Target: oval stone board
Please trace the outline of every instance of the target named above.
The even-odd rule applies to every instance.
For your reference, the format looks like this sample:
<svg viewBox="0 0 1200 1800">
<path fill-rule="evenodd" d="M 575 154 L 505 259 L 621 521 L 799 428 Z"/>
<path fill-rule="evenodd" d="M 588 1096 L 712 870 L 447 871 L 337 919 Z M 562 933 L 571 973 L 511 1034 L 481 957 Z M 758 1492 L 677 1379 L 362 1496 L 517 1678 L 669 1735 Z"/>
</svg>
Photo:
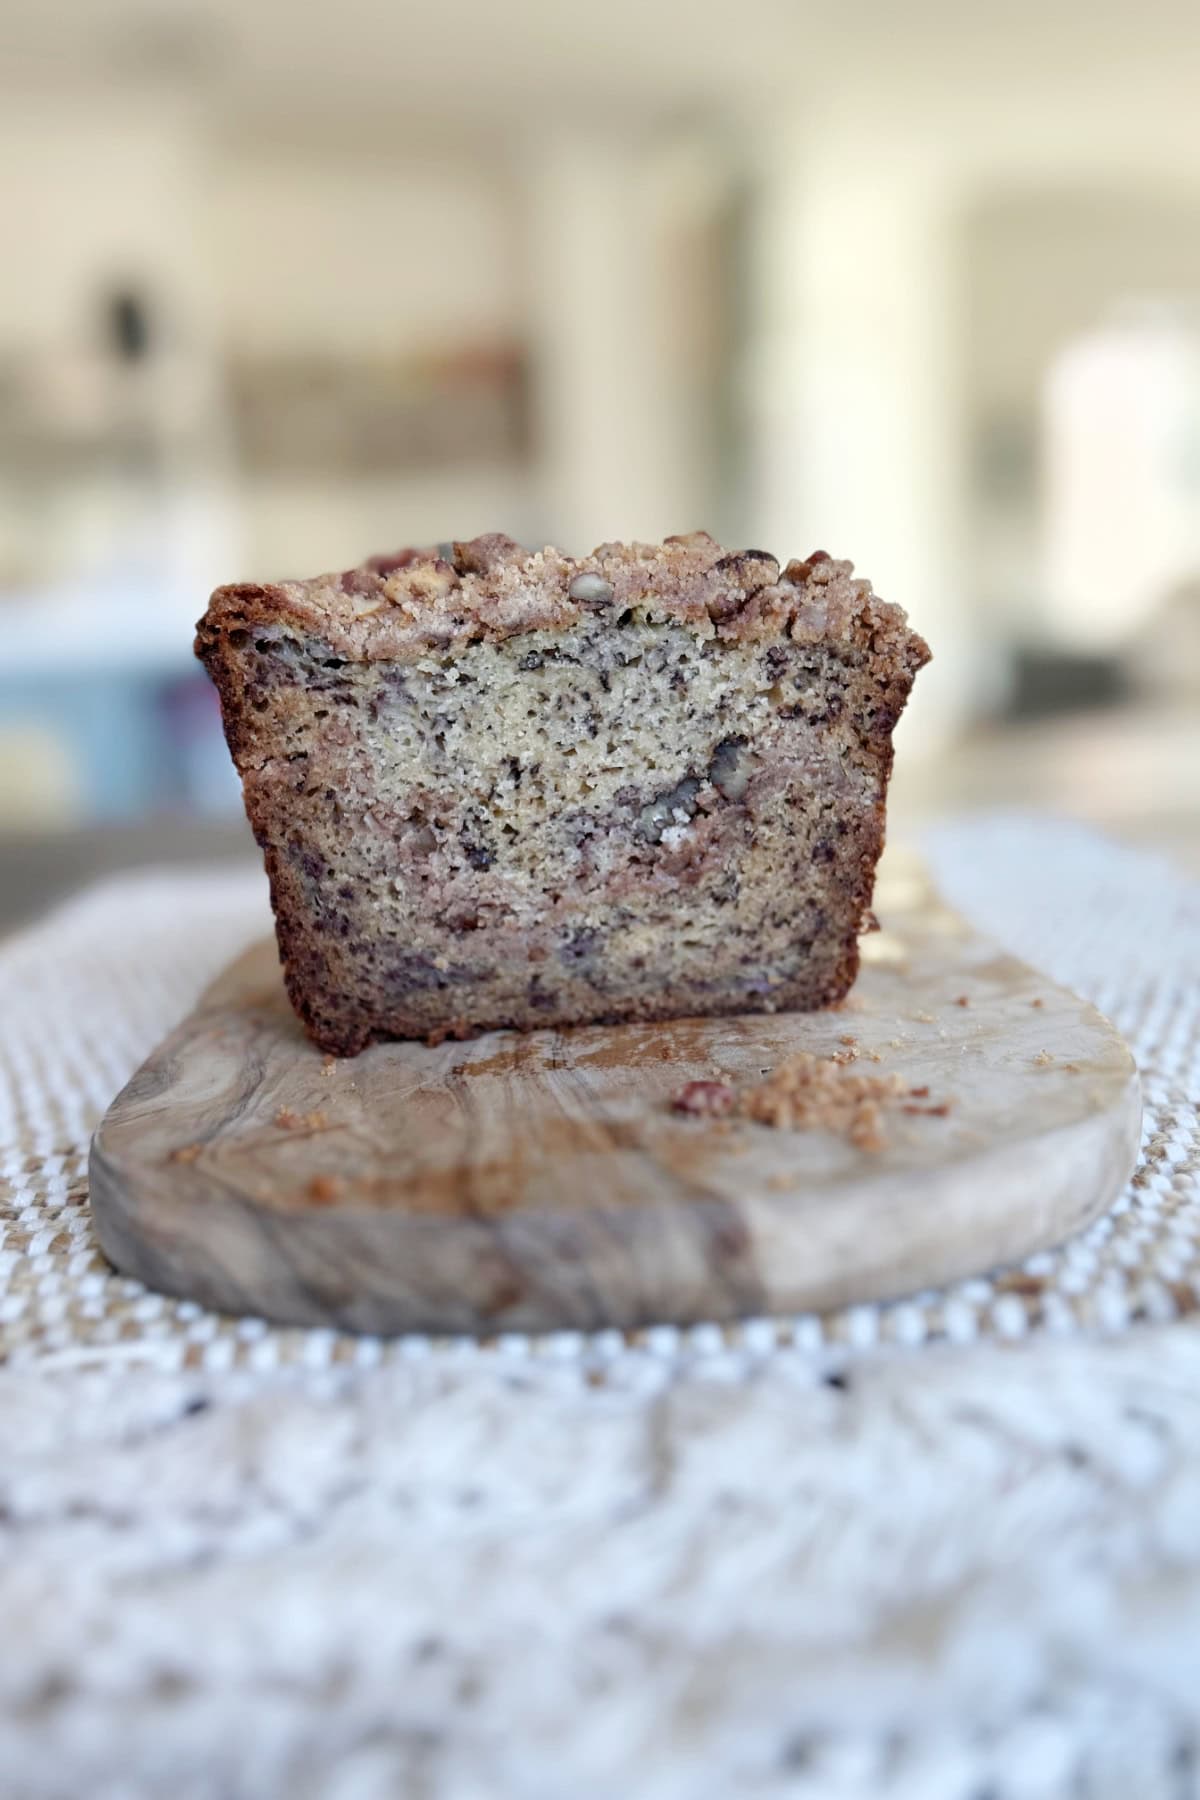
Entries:
<svg viewBox="0 0 1200 1800">
<path fill-rule="evenodd" d="M 876 894 L 885 929 L 864 940 L 864 969 L 849 1000 L 833 1011 L 488 1036 L 436 1048 L 398 1042 L 337 1063 L 308 1044 L 286 1001 L 272 943 L 255 947 L 229 968 L 119 1094 L 91 1145 L 91 1201 L 101 1246 L 118 1269 L 168 1293 L 278 1322 L 376 1332 L 478 1332 L 638 1325 L 825 1309 L 938 1285 L 1047 1248 L 1089 1223 L 1113 1201 L 1133 1170 L 1141 1125 L 1138 1080 L 1128 1049 L 1097 1011 L 998 950 L 940 904 L 917 869 L 891 857 Z M 681 1116 L 670 1099 L 693 1078 L 752 1083 L 800 1049 L 853 1055 L 855 1072 L 900 1075 L 917 1096 L 884 1108 L 882 1149 L 869 1153 L 828 1132 Z"/>
</svg>

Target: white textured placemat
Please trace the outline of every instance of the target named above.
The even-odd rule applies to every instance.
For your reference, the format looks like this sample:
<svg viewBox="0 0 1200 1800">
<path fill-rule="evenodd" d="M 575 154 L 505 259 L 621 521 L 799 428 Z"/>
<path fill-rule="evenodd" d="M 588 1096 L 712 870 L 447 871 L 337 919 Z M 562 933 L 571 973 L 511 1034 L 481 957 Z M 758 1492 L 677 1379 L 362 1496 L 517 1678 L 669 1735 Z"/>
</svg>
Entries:
<svg viewBox="0 0 1200 1800">
<path fill-rule="evenodd" d="M 114 1091 L 210 976 L 266 920 L 260 877 L 144 875 L 94 889 L 0 952 L 0 1795 L 378 1799 L 527 1795 L 537 1800 L 715 1800 L 742 1794 L 966 1800 L 1177 1800 L 1200 1791 L 1200 1034 L 1200 890 L 1156 858 L 1119 849 L 1075 828 L 1007 819 L 943 830 L 927 846 L 947 897 L 1028 960 L 1099 1004 L 1136 1049 L 1147 1099 L 1143 1162 L 1116 1209 L 1078 1241 L 1006 1275 L 886 1307 L 743 1326 L 474 1344 L 360 1340 L 222 1321 L 111 1276 L 91 1243 L 85 1196 L 86 1137 Z"/>
</svg>

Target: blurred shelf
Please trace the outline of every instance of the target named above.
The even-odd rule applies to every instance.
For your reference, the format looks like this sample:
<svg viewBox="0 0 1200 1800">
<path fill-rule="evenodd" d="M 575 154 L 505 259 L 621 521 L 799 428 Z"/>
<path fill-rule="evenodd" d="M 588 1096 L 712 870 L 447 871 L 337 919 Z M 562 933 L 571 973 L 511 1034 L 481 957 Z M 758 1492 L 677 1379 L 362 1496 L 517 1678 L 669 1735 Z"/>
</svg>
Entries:
<svg viewBox="0 0 1200 1800">
<path fill-rule="evenodd" d="M 131 584 L 32 594 L 0 596 L 0 682 L 37 677 L 57 677 L 93 673 L 181 675 L 191 669 L 194 620 L 202 608 L 194 601 Z"/>
<path fill-rule="evenodd" d="M 1002 809 L 1020 809 L 1080 819 L 1124 840 L 1160 849 L 1200 874 L 1200 708 L 1183 700 L 1156 705 L 1146 702 L 1027 723 L 978 727 L 937 757 L 917 760 L 899 754 L 889 808 L 893 836 L 912 835 L 929 821 L 955 813 Z"/>
</svg>

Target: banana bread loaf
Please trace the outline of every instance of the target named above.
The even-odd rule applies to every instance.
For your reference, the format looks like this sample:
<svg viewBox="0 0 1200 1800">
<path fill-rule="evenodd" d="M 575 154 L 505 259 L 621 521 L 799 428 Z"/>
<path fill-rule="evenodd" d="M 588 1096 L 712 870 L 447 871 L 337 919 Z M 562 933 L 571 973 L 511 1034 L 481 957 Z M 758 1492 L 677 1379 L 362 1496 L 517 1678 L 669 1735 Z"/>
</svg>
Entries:
<svg viewBox="0 0 1200 1800">
<path fill-rule="evenodd" d="M 851 987 L 882 840 L 893 728 L 929 648 L 848 564 L 819 552 L 785 567 L 760 550 L 728 552 L 701 531 L 654 545 L 608 543 L 578 561 L 550 548 L 530 554 L 503 535 L 379 558 L 337 576 L 217 589 L 198 629 L 197 650 L 215 681 L 250 820 L 265 856 L 288 992 L 311 1037 L 328 1051 L 351 1056 L 373 1040 L 703 1014 L 823 1007 Z"/>
</svg>

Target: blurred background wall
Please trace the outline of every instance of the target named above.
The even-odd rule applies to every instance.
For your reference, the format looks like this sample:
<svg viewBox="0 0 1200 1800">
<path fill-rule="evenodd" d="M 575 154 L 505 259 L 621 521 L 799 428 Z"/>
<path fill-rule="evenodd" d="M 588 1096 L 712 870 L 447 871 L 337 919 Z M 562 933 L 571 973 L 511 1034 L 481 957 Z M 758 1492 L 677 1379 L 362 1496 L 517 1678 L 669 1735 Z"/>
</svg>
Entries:
<svg viewBox="0 0 1200 1800">
<path fill-rule="evenodd" d="M 964 6 L 952 0 L 611 0 L 601 9 L 565 0 L 347 0 L 304 7 L 269 0 L 0 0 L 0 852 L 11 868 L 33 833 L 118 831 L 133 821 L 233 820 L 238 803 L 209 692 L 190 660 L 190 627 L 217 581 L 341 568 L 378 549 L 495 529 L 584 551 L 602 538 L 708 528 L 737 543 L 848 555 L 909 612 L 937 652 L 903 728 L 906 779 L 952 801 L 1054 795 L 1077 811 L 1124 791 L 1131 813 L 1200 791 L 1200 14 L 1190 0 L 1067 0 Z"/>
</svg>

